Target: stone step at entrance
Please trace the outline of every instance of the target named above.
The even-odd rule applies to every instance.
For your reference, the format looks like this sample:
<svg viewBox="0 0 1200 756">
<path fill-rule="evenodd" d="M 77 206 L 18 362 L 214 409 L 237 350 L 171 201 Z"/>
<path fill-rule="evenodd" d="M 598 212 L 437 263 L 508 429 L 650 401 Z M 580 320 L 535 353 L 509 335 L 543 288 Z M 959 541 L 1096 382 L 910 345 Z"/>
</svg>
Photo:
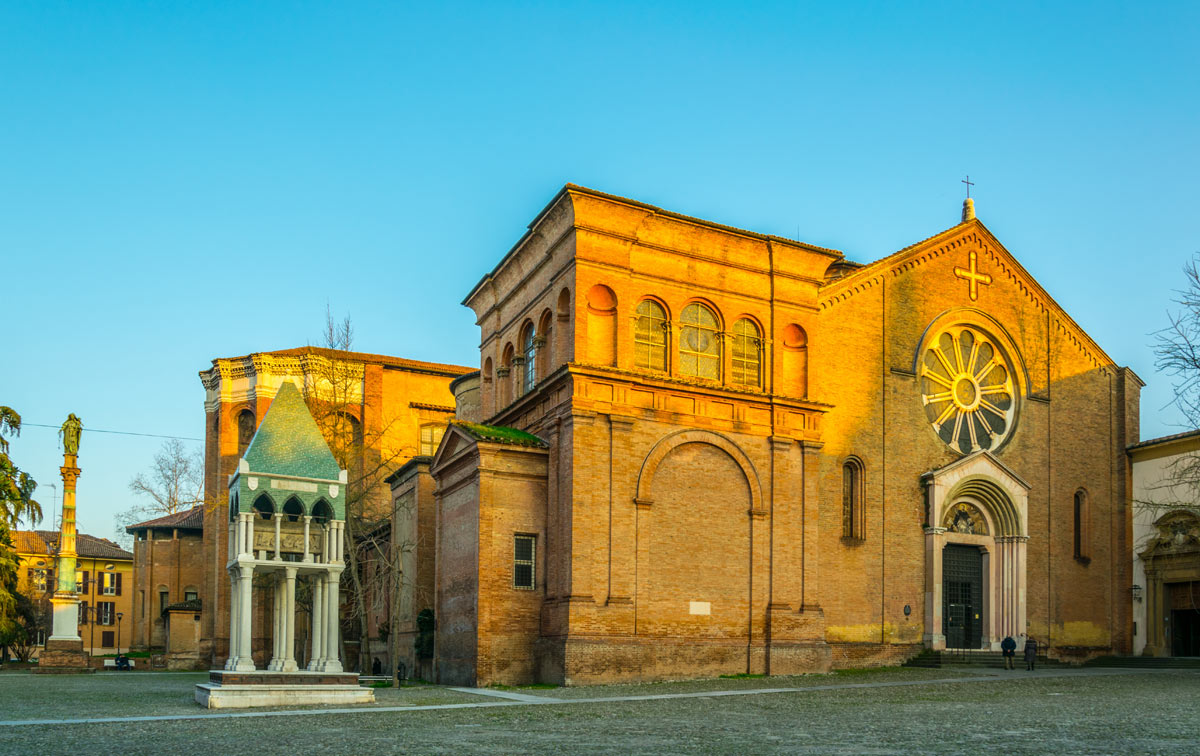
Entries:
<svg viewBox="0 0 1200 756">
<path fill-rule="evenodd" d="M 939 668 L 959 666 L 989 667 L 1003 669 L 1005 665 L 1002 651 L 955 649 L 944 651 L 936 651 L 927 649 L 906 662 L 903 666 L 926 668 Z M 1050 659 L 1043 654 L 1038 654 L 1036 666 L 1062 667 L 1068 666 L 1057 660 Z M 1015 665 L 1024 666 L 1023 654 L 1018 648 L 1015 658 Z"/>
</svg>

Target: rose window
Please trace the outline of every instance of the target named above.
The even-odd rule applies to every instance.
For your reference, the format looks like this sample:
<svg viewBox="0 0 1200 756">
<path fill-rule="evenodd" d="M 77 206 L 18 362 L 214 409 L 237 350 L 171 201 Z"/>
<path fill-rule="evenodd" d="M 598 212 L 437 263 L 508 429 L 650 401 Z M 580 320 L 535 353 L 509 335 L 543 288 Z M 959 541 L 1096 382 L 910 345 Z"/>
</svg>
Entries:
<svg viewBox="0 0 1200 756">
<path fill-rule="evenodd" d="M 923 404 L 928 418 L 939 437 L 953 449 L 965 454 L 981 449 L 995 450 L 1012 429 L 1015 419 L 1015 395 L 1011 369 L 1003 354 L 986 335 L 969 327 L 955 326 L 945 330 L 930 343 L 922 357 L 920 371 Z"/>
</svg>

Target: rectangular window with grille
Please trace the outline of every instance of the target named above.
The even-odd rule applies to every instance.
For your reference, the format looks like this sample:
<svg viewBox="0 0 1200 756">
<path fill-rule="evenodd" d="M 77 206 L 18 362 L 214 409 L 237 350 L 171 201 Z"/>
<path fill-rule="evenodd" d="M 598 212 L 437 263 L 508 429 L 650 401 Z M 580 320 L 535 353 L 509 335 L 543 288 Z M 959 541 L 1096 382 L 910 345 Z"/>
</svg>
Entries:
<svg viewBox="0 0 1200 756">
<path fill-rule="evenodd" d="M 432 456 L 436 451 L 444 434 L 445 426 L 440 424 L 429 424 L 421 427 L 421 431 L 420 454 L 424 456 Z"/>
<path fill-rule="evenodd" d="M 514 559 L 513 582 L 514 588 L 526 590 L 534 590 L 535 583 L 536 535 L 514 535 Z"/>
<path fill-rule="evenodd" d="M 115 647 L 115 631 L 102 631 L 101 636 L 102 636 L 101 643 L 102 647 L 107 648 L 111 648 Z"/>
</svg>

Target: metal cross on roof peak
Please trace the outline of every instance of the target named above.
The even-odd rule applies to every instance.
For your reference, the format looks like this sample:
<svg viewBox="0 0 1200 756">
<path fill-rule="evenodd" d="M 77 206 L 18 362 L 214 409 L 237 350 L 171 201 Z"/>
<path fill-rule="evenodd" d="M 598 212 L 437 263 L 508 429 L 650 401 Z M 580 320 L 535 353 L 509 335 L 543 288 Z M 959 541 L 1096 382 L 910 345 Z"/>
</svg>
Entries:
<svg viewBox="0 0 1200 756">
<path fill-rule="evenodd" d="M 970 199 L 970 188 L 975 184 L 969 180 L 969 175 L 967 175 L 965 179 L 960 182 L 967 185 L 967 198 Z"/>
</svg>

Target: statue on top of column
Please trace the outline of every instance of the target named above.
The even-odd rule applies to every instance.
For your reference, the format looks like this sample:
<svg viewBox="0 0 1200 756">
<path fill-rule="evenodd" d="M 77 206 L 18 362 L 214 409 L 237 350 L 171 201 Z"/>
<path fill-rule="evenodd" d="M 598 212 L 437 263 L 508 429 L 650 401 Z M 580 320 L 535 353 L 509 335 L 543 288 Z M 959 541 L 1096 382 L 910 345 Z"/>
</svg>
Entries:
<svg viewBox="0 0 1200 756">
<path fill-rule="evenodd" d="M 61 427 L 59 435 L 62 440 L 65 453 L 73 456 L 77 455 L 79 446 L 82 427 L 82 421 L 73 413 L 71 413 Z"/>
</svg>

